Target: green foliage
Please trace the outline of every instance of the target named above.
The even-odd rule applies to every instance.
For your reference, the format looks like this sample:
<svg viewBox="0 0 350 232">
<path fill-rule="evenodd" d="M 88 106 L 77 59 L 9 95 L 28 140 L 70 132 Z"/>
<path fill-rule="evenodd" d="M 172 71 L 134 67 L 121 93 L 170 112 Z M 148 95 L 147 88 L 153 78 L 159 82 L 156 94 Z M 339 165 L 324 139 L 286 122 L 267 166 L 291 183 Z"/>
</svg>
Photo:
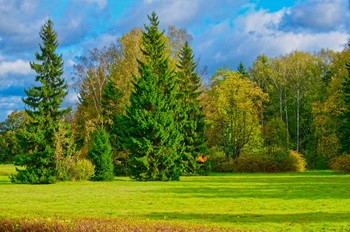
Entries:
<svg viewBox="0 0 350 232">
<path fill-rule="evenodd" d="M 205 103 L 207 107 L 206 111 L 207 133 L 209 142 L 211 136 L 215 141 L 214 146 L 220 145 L 225 153 L 227 160 L 239 157 L 244 150 L 259 150 L 262 144 L 260 117 L 260 111 L 263 110 L 263 102 L 268 100 L 267 94 L 259 87 L 247 77 L 243 77 L 239 74 L 231 71 L 220 70 L 211 78 L 211 90 L 207 92 L 208 98 Z"/>
<path fill-rule="evenodd" d="M 28 125 L 27 124 L 20 142 L 25 154 L 20 155 L 16 160 L 16 165 L 24 166 L 25 170 L 18 170 L 18 174 L 12 177 L 12 181 L 16 183 L 53 183 L 55 180 L 55 171 L 56 165 L 55 151 L 56 143 L 55 134 L 59 127 L 59 124 L 65 114 L 69 112 L 69 109 L 62 109 L 61 104 L 64 98 L 67 94 L 67 86 L 63 77 L 63 65 L 62 56 L 55 53 L 58 45 L 57 35 L 53 28 L 53 23 L 49 18 L 43 26 L 41 30 L 40 35 L 42 42 L 40 46 L 40 53 L 35 54 L 36 60 L 40 63 L 30 63 L 31 67 L 37 74 L 35 79 L 38 85 L 25 90 L 26 96 L 23 101 L 28 108 L 26 111 L 30 118 Z"/>
<path fill-rule="evenodd" d="M 119 176 L 127 176 L 129 175 L 128 170 L 129 172 L 127 165 L 127 161 L 129 158 L 130 154 L 126 152 L 118 152 L 116 156 L 115 156 L 113 160 L 114 168 L 114 175 Z"/>
<path fill-rule="evenodd" d="M 348 73 L 345 77 L 342 86 L 342 98 L 344 105 L 344 110 L 341 116 L 341 123 L 339 131 L 340 135 L 339 136 L 341 152 L 344 154 L 350 154 L 350 62 L 346 64 L 347 71 Z"/>
<path fill-rule="evenodd" d="M 80 159 L 76 160 L 75 158 L 71 156 L 67 156 L 58 162 L 57 173 L 57 179 L 63 181 L 81 181 L 90 179 L 95 173 L 95 167 L 89 160 L 85 159 Z"/>
<path fill-rule="evenodd" d="M 289 134 L 286 127 L 284 122 L 280 119 L 279 118 L 275 118 L 270 120 L 265 124 L 263 132 L 263 136 L 265 141 L 265 145 L 267 154 L 280 154 L 281 152 L 285 154 L 289 154 L 288 153 L 287 141 L 289 140 Z"/>
<path fill-rule="evenodd" d="M 208 162 L 210 162 L 211 170 L 211 172 L 229 172 L 232 170 L 226 170 L 226 163 L 228 163 L 225 157 L 225 153 L 218 147 L 211 147 L 208 152 L 209 158 L 208 157 Z"/>
<path fill-rule="evenodd" d="M 345 155 L 338 156 L 338 157 L 334 159 L 331 165 L 331 167 L 334 171 L 342 173 L 350 173 L 350 156 L 349 154 L 345 154 Z"/>
<path fill-rule="evenodd" d="M 0 122 L 0 163 L 13 163 L 16 155 L 23 153 L 21 145 L 19 139 L 23 135 L 24 129 L 29 120 L 27 114 L 23 111 L 15 111 L 8 115 L 4 122 Z"/>
<path fill-rule="evenodd" d="M 204 135 L 205 129 L 204 115 L 199 101 L 201 82 L 201 80 L 195 70 L 197 65 L 194 61 L 194 56 L 188 42 L 186 41 L 180 52 L 177 76 L 179 84 L 178 88 L 179 88 L 178 100 L 181 107 L 181 111 L 179 111 L 176 119 L 179 124 L 180 132 L 183 137 L 181 158 L 182 160 L 182 175 L 195 175 L 199 173 L 200 166 L 198 165 L 197 158 L 201 155 L 205 155 L 207 152 L 206 143 Z"/>
<path fill-rule="evenodd" d="M 244 77 L 248 76 L 248 72 L 247 72 L 245 67 L 242 62 L 240 62 L 237 68 L 237 72 L 243 76 Z"/>
<path fill-rule="evenodd" d="M 111 147 L 109 139 L 109 136 L 106 131 L 102 128 L 98 128 L 92 135 L 92 143 L 88 151 L 88 156 L 92 161 L 96 168 L 95 174 L 92 179 L 98 181 L 105 181 L 105 180 L 109 181 L 114 179 L 113 167 L 113 163 L 111 153 Z"/>
<path fill-rule="evenodd" d="M 169 69 L 169 63 L 168 59 L 165 55 L 165 44 L 163 40 L 163 33 L 158 32 L 158 26 L 159 22 L 155 12 L 149 17 L 150 25 L 145 27 L 142 37 L 142 51 L 145 58 L 145 62 L 138 60 L 140 77 L 135 77 L 134 90 L 130 97 L 131 104 L 128 108 L 126 114 L 118 124 L 122 135 L 121 138 L 123 146 L 130 154 L 128 165 L 132 178 L 139 180 L 179 180 L 181 169 L 180 144 L 182 137 L 175 122 L 175 116 L 179 109 L 176 99 L 177 82 L 175 76 Z"/>
<path fill-rule="evenodd" d="M 51 184 L 56 182 L 56 171 L 53 169 L 33 167 L 27 167 L 26 169 L 22 169 L 16 168 L 17 174 L 14 174 L 10 176 L 11 181 L 12 183 L 23 184 Z"/>
</svg>

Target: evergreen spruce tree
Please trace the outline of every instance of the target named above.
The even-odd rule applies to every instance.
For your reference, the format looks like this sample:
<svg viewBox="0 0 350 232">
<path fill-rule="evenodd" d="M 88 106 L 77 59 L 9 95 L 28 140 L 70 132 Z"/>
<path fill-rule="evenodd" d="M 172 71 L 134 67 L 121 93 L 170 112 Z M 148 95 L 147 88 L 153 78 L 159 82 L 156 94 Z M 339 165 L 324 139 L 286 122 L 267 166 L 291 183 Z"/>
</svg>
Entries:
<svg viewBox="0 0 350 232">
<path fill-rule="evenodd" d="M 344 154 L 350 154 L 350 64 L 349 62 L 346 66 L 347 68 L 348 74 L 345 78 L 343 84 L 343 89 L 342 87 L 343 93 L 343 101 L 345 105 L 345 109 L 341 117 L 342 123 L 341 121 L 340 133 L 340 137 L 339 135 L 340 140 L 341 152 Z"/>
<path fill-rule="evenodd" d="M 181 109 L 177 119 L 180 125 L 180 131 L 184 139 L 182 143 L 183 144 L 182 159 L 182 175 L 194 175 L 199 173 L 199 166 L 197 159 L 200 155 L 204 155 L 207 151 L 204 133 L 205 128 L 204 115 L 199 101 L 201 81 L 195 70 L 197 65 L 194 61 L 194 56 L 192 50 L 187 41 L 180 52 L 177 76 L 179 83 L 179 90 L 178 99 Z"/>
<path fill-rule="evenodd" d="M 40 52 L 35 54 L 36 59 L 39 63 L 30 63 L 31 68 L 37 73 L 35 80 L 39 84 L 36 86 L 31 86 L 29 89 L 25 90 L 26 96 L 23 101 L 27 107 L 26 112 L 29 115 L 30 121 L 26 127 L 22 143 L 26 153 L 17 157 L 16 165 L 24 166 L 25 170 L 18 170 L 18 174 L 12 176 L 11 181 L 19 183 L 30 183 L 34 184 L 45 183 L 51 183 L 55 182 L 56 168 L 56 163 L 55 150 L 56 144 L 55 135 L 58 130 L 63 117 L 71 109 L 62 109 L 61 105 L 67 93 L 67 86 L 63 77 L 63 61 L 61 55 L 56 54 L 56 50 L 58 46 L 57 34 L 54 30 L 52 21 L 48 19 L 41 29 L 40 36 L 42 40 L 40 47 Z"/>
<path fill-rule="evenodd" d="M 95 174 L 93 180 L 99 181 L 103 181 L 105 180 L 109 181 L 114 179 L 113 167 L 112 152 L 111 154 L 112 148 L 109 140 L 109 136 L 106 131 L 102 128 L 98 128 L 92 135 L 92 144 L 88 152 L 88 156 L 92 161 L 95 166 Z"/>
<path fill-rule="evenodd" d="M 237 68 L 237 72 L 241 74 L 242 76 L 246 77 L 248 74 L 245 67 L 242 62 L 240 62 Z"/>
<path fill-rule="evenodd" d="M 174 73 L 169 70 L 169 61 L 165 54 L 165 44 L 162 33 L 158 29 L 159 20 L 154 12 L 148 17 L 150 21 L 150 26 L 145 25 L 142 37 L 142 52 L 145 58 L 145 62 L 138 60 L 138 66 L 140 77 L 134 77 L 134 90 L 130 97 L 131 105 L 127 108 L 126 115 L 122 121 L 123 143 L 124 147 L 130 152 L 130 157 L 128 161 L 129 169 L 132 178 L 139 180 L 179 180 L 181 159 L 178 152 L 182 138 L 175 122 L 175 116 L 179 109 L 176 99 L 177 82 Z"/>
</svg>

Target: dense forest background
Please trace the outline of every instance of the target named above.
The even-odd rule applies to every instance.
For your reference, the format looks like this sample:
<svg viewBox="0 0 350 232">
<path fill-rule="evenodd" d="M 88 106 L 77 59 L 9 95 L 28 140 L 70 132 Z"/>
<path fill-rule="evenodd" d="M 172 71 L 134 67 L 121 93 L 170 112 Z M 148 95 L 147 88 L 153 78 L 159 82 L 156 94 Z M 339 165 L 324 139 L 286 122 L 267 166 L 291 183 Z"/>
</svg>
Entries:
<svg viewBox="0 0 350 232">
<path fill-rule="evenodd" d="M 258 56 L 249 69 L 241 63 L 236 70 L 229 70 L 225 67 L 220 68 L 209 80 L 203 81 L 203 77 L 207 75 L 206 68 L 192 52 L 191 47 L 192 36 L 185 30 L 170 26 L 165 33 L 158 30 L 158 17 L 154 13 L 149 16 L 150 23 L 143 28 L 135 28 L 123 35 L 113 44 L 102 49 L 92 48 L 74 69 L 74 88 L 80 100 L 72 110 L 59 108 L 69 88 L 61 77 L 63 64 L 61 56 L 55 53 L 58 42 L 50 20 L 44 25 L 40 34 L 43 42 L 40 54 L 36 54 L 37 63 L 30 64 L 38 75 L 35 80 L 41 84 L 27 89 L 25 101 L 28 110 L 11 113 L 4 122 L 0 122 L 0 163 L 16 163 L 26 168 L 11 180 L 24 183 L 51 183 L 57 180 L 82 179 L 93 176 L 94 180 L 111 180 L 114 175 L 128 175 L 139 180 L 178 180 L 180 175 L 199 175 L 214 171 L 251 171 L 255 172 L 272 171 L 299 171 L 305 169 L 328 169 L 344 170 L 350 163 L 350 142 L 350 46 L 346 44 L 341 52 L 322 50 L 314 54 L 298 51 L 276 57 Z M 55 54 L 53 61 L 48 62 L 53 56 L 44 57 L 50 53 Z M 48 92 L 46 104 L 43 97 Z"/>
</svg>

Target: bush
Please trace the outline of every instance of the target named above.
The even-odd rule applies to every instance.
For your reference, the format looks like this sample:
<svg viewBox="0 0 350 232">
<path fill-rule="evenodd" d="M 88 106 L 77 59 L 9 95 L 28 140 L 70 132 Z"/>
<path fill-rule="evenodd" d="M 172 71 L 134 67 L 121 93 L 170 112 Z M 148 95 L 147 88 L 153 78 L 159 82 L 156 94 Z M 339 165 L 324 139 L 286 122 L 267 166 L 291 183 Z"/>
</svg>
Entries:
<svg viewBox="0 0 350 232">
<path fill-rule="evenodd" d="M 233 167 L 235 172 L 267 172 L 268 169 L 270 165 L 269 164 L 268 158 L 267 156 L 259 155 L 243 155 L 234 160 L 234 164 Z"/>
<path fill-rule="evenodd" d="M 234 160 L 227 161 L 224 152 L 219 149 L 215 147 L 210 149 L 209 154 L 209 159 L 211 166 L 211 172 L 258 172 L 262 173 L 267 172 L 273 173 L 274 172 L 301 172 L 305 171 L 306 162 L 302 155 L 294 151 L 286 151 L 285 149 L 274 146 L 274 148 L 269 150 L 274 152 L 267 154 L 244 154 Z"/>
<path fill-rule="evenodd" d="M 331 166 L 332 170 L 333 170 L 340 173 L 350 173 L 350 154 L 346 154 L 335 158 L 332 163 Z"/>
<path fill-rule="evenodd" d="M 232 172 L 233 170 L 229 168 L 228 167 L 224 152 L 219 148 L 217 147 L 213 147 L 209 149 L 208 156 L 209 157 L 207 162 L 209 162 L 211 169 L 212 172 Z"/>
<path fill-rule="evenodd" d="M 58 162 L 57 177 L 59 180 L 64 181 L 76 180 L 80 181 L 89 179 L 94 175 L 95 169 L 94 165 L 88 160 L 84 159 L 75 160 L 73 157 L 69 156 Z"/>
<path fill-rule="evenodd" d="M 46 168 L 36 168 L 28 167 L 24 170 L 16 168 L 18 174 L 14 174 L 10 176 L 11 181 L 12 183 L 23 184 L 51 184 L 56 182 L 56 180 L 54 170 Z"/>
<path fill-rule="evenodd" d="M 292 158 L 294 167 L 294 171 L 297 172 L 304 172 L 306 169 L 307 162 L 306 161 L 301 154 L 296 152 L 297 151 L 290 151 L 290 157 Z"/>
<path fill-rule="evenodd" d="M 92 180 L 101 181 L 105 181 L 105 180 L 109 181 L 114 179 L 113 164 L 112 156 L 111 152 L 112 148 L 109 140 L 109 136 L 107 132 L 102 128 L 98 128 L 92 135 L 92 143 L 87 154 L 94 164 L 96 168 L 96 173 Z"/>
<path fill-rule="evenodd" d="M 302 156 L 298 153 L 292 150 L 289 155 L 279 155 L 275 154 L 271 155 L 245 155 L 241 156 L 234 161 L 234 165 L 233 169 L 237 172 L 267 172 L 271 173 L 280 172 L 300 172 L 305 171 L 306 162 Z"/>
</svg>

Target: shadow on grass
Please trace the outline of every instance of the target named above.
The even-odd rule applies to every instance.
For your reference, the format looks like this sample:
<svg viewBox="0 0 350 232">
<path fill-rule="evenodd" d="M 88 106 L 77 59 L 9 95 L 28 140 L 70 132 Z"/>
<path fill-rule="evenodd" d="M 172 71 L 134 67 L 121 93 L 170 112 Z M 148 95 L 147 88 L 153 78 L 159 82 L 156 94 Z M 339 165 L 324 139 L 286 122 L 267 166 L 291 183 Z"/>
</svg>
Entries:
<svg viewBox="0 0 350 232">
<path fill-rule="evenodd" d="M 302 224 L 313 223 L 348 223 L 350 227 L 349 217 L 350 219 L 350 213 L 335 213 L 319 212 L 309 213 L 287 214 L 210 214 L 206 213 L 200 214 L 193 214 L 174 212 L 165 212 L 163 213 L 153 213 L 145 215 L 148 219 L 157 220 L 181 220 L 197 222 L 200 221 L 207 223 L 235 223 L 246 224 L 253 223 L 257 224 L 262 223 L 298 223 Z"/>
<path fill-rule="evenodd" d="M 239 177 L 235 175 L 233 176 L 214 177 L 202 178 L 203 181 L 197 177 L 191 178 L 187 178 L 185 181 L 186 185 L 177 186 L 173 188 L 164 188 L 160 190 L 158 189 L 154 191 L 165 193 L 177 194 L 177 197 L 216 198 L 276 198 L 289 200 L 290 199 L 310 199 L 314 200 L 321 199 L 350 199 L 350 176 L 334 175 L 326 177 L 322 176 L 303 176 L 302 178 L 299 176 L 256 176 L 256 178 L 251 178 L 255 176 L 249 176 L 249 178 L 236 178 Z"/>
<path fill-rule="evenodd" d="M 235 199 L 240 198 L 275 198 L 287 200 L 296 199 L 308 199 L 312 200 L 325 199 L 350 199 L 350 190 L 343 185 L 328 184 L 315 186 L 306 184 L 297 186 L 290 187 L 283 184 L 278 184 L 280 185 L 251 187 L 218 187 L 220 186 L 212 187 L 188 187 L 166 188 L 154 190 L 154 192 L 172 194 L 176 194 L 176 197 L 183 198 L 193 197 L 198 198 L 231 198 Z"/>
</svg>

